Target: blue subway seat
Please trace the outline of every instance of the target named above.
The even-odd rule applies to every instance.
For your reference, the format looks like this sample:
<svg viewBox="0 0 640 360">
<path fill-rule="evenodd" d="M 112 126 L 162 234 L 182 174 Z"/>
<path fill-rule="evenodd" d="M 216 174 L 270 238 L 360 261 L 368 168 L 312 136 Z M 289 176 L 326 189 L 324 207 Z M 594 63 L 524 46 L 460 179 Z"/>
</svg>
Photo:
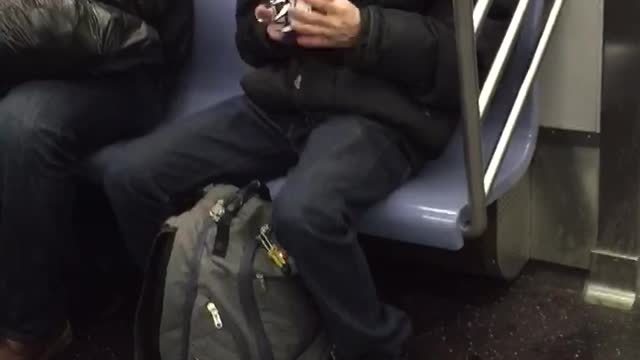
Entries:
<svg viewBox="0 0 640 360">
<path fill-rule="evenodd" d="M 363 233 L 404 242 L 450 250 L 459 250 L 464 246 L 464 241 L 460 225 L 464 220 L 467 197 L 462 140 L 459 131 L 443 155 L 438 159 L 427 164 L 420 174 L 383 201 L 367 211 L 360 220 L 360 228 Z M 193 57 L 184 73 L 180 92 L 173 104 L 170 121 L 184 121 L 186 116 L 241 92 L 238 81 L 247 68 L 237 54 L 234 42 L 235 25 L 234 21 L 235 1 L 221 1 L 195 0 L 196 27 Z M 545 1 L 533 1 L 511 61 L 483 126 L 483 139 L 485 154 L 490 154 L 498 138 L 534 52 L 540 31 L 542 15 Z M 534 111 L 535 89 L 522 115 L 489 200 L 494 201 L 507 192 L 525 174 L 534 153 L 539 126 Z M 91 159 L 89 166 L 90 177 L 97 183 L 109 164 L 119 158 L 120 145 L 114 145 L 103 150 Z M 269 184 L 275 196 L 286 179 L 279 179 Z"/>
</svg>

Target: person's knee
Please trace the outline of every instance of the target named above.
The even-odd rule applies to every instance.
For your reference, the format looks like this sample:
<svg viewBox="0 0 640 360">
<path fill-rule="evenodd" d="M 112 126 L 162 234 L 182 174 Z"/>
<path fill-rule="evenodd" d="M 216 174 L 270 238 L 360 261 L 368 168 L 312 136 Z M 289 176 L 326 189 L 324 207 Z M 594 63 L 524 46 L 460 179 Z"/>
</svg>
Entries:
<svg viewBox="0 0 640 360">
<path fill-rule="evenodd" d="M 114 203 L 129 203 L 139 196 L 150 197 L 157 191 L 153 191 L 157 186 L 155 183 L 149 167 L 147 161 L 134 152 L 124 152 L 106 160 L 103 171 L 103 184 L 108 195 Z"/>
<path fill-rule="evenodd" d="M 323 191 L 322 186 L 308 186 L 294 189 L 285 187 L 274 200 L 273 207 L 272 222 L 279 242 L 291 252 L 298 253 L 302 250 L 307 250 L 319 245 L 318 242 L 325 241 L 331 241 L 337 237 L 333 236 L 348 231 L 348 224 L 344 209 L 338 196 L 328 191 Z"/>
<path fill-rule="evenodd" d="M 20 106 L 20 102 L 14 99 L 9 98 L 2 101 L 0 108 L 0 149 L 13 158 L 19 158 L 23 161 L 38 164 L 65 165 L 73 159 L 69 149 L 72 145 L 68 135 L 63 132 L 49 116 L 46 112 L 36 108 L 27 108 Z"/>
</svg>

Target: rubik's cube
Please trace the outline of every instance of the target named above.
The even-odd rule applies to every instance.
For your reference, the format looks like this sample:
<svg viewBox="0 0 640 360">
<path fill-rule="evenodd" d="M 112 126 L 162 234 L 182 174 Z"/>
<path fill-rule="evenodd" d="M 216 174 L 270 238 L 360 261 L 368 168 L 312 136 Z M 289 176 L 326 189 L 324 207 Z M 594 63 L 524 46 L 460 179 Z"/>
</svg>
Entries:
<svg viewBox="0 0 640 360">
<path fill-rule="evenodd" d="M 281 32 L 291 32 L 292 30 L 290 20 L 288 14 L 290 9 L 297 7 L 302 8 L 307 11 L 309 11 L 312 9 L 302 0 L 269 0 L 269 5 L 274 9 L 275 15 L 274 21 L 279 24 L 284 26 Z"/>
</svg>

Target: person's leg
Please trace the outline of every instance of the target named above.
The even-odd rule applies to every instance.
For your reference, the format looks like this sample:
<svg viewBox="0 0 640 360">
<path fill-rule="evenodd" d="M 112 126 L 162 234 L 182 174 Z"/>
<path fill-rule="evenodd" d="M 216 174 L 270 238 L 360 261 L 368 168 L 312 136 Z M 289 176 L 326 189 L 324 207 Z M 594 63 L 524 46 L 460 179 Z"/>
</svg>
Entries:
<svg viewBox="0 0 640 360">
<path fill-rule="evenodd" d="M 396 359 L 411 331 L 409 320 L 404 313 L 379 301 L 366 259 L 358 242 L 356 225 L 359 214 L 397 188 L 410 176 L 411 168 L 399 136 L 380 125 L 361 117 L 344 115 L 331 117 L 312 132 L 302 153 L 298 165 L 292 170 L 284 187 L 275 199 L 273 219 L 276 238 L 295 260 L 302 279 L 314 297 L 321 311 L 328 334 L 335 344 L 337 360 L 372 359 Z"/>
<path fill-rule="evenodd" d="M 53 335 L 65 322 L 64 299 L 61 295 L 65 293 L 61 276 L 63 255 L 71 233 L 71 215 L 75 184 L 75 168 L 82 159 L 99 148 L 124 137 L 136 135 L 151 125 L 151 116 L 160 117 L 159 111 L 154 111 L 161 99 L 152 96 L 153 88 L 135 74 L 119 78 L 65 81 L 41 81 L 24 83 L 12 88 L 0 101 L 0 275 L 0 337 L 25 342 L 43 339 Z"/>
<path fill-rule="evenodd" d="M 190 199 L 192 194 L 211 182 L 229 182 L 240 186 L 255 178 L 266 179 L 282 174 L 296 161 L 296 155 L 289 140 L 295 123 L 294 118 L 284 116 L 277 119 L 268 119 L 242 95 L 228 100 L 196 114 L 187 119 L 168 125 L 143 138 L 130 142 L 120 153 L 121 159 L 114 162 L 115 166 L 106 173 L 104 181 L 107 193 L 113 206 L 126 242 L 140 263 L 144 263 L 152 242 L 162 223 L 167 217 L 185 209 L 184 198 Z"/>
</svg>

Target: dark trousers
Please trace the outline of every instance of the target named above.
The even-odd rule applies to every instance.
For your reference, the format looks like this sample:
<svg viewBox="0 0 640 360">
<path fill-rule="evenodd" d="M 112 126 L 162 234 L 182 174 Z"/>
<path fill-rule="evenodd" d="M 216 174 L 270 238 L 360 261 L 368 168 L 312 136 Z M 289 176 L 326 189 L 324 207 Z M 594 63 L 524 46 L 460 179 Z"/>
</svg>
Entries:
<svg viewBox="0 0 640 360">
<path fill-rule="evenodd" d="M 273 225 L 278 239 L 296 260 L 302 278 L 316 300 L 331 338 L 335 343 L 339 359 L 391 359 L 396 357 L 410 333 L 410 322 L 404 313 L 379 301 L 366 259 L 358 242 L 355 224 L 362 211 L 383 198 L 403 183 L 412 173 L 407 153 L 410 149 L 398 134 L 364 117 L 352 115 L 324 115 L 306 116 L 266 114 L 241 95 L 130 144 L 119 164 L 106 178 L 107 191 L 113 203 L 128 241 L 147 247 L 161 223 L 168 215 L 184 209 L 174 207 L 181 196 L 211 182 L 230 182 L 242 185 L 256 178 L 264 180 L 283 175 L 290 169 L 285 187 L 274 201 Z"/>
<path fill-rule="evenodd" d="M 103 79 L 33 81 L 6 88 L 0 95 L 0 336 L 24 341 L 49 336 L 63 325 L 66 319 L 64 281 L 62 277 L 63 262 L 72 232 L 72 207 L 79 164 L 97 149 L 121 139 L 141 134 L 160 118 L 159 98 L 154 86 L 141 75 L 128 74 L 119 78 Z"/>
</svg>

